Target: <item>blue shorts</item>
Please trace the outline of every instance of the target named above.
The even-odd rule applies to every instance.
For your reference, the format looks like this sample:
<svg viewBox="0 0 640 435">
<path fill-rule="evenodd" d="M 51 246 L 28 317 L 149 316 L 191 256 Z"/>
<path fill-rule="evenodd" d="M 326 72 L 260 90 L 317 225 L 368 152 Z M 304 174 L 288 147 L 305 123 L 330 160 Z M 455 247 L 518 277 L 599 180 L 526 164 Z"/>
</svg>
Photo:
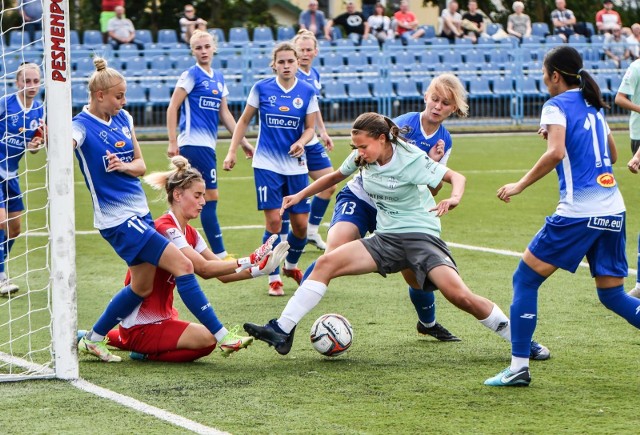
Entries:
<svg viewBox="0 0 640 435">
<path fill-rule="evenodd" d="M 19 180 L 16 176 L 7 180 L 0 180 L 0 208 L 6 209 L 8 213 L 24 210 L 24 205 L 22 199 L 22 195 L 19 183 Z"/>
<path fill-rule="evenodd" d="M 309 171 L 315 171 L 333 167 L 332 164 L 324 146 L 320 143 L 316 144 L 310 145 L 305 146 L 305 151 L 307 162 L 307 167 Z"/>
<path fill-rule="evenodd" d="M 254 168 L 254 176 L 257 198 L 258 210 L 281 209 L 283 196 L 293 195 L 304 189 L 308 184 L 308 174 L 288 175 L 284 175 L 264 169 Z M 309 213 L 310 209 L 310 198 L 288 209 L 289 213 L 298 214 Z"/>
<path fill-rule="evenodd" d="M 150 213 L 142 217 L 134 216 L 118 226 L 102 230 L 100 232 L 104 239 L 108 241 L 120 257 L 125 260 L 128 266 L 133 266 L 144 263 L 149 263 L 157 266 L 160 258 L 169 241 L 155 230 L 155 225 Z"/>
<path fill-rule="evenodd" d="M 187 158 L 191 165 L 201 173 L 205 182 L 205 189 L 217 189 L 217 160 L 215 150 L 209 147 L 185 145 L 180 147 L 180 154 Z"/>
<path fill-rule="evenodd" d="M 546 218 L 546 222 L 527 247 L 538 259 L 570 272 L 575 272 L 585 255 L 589 264 L 592 277 L 601 276 L 626 277 L 628 273 L 628 266 L 625 250 L 626 235 L 625 224 L 626 212 L 618 215 L 586 218 L 568 218 L 555 215 Z"/>
<path fill-rule="evenodd" d="M 373 233 L 376 228 L 376 219 L 377 209 L 359 198 L 346 186 L 337 194 L 330 227 L 339 222 L 348 222 L 352 223 L 358 227 L 361 239 L 365 236 L 367 232 Z"/>
</svg>

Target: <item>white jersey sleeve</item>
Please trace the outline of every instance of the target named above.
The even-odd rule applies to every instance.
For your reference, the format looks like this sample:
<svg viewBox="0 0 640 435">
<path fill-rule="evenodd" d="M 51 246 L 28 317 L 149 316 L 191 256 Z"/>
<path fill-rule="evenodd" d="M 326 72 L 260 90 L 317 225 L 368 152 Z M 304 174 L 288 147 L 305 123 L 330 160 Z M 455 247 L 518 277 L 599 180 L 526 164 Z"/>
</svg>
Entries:
<svg viewBox="0 0 640 435">
<path fill-rule="evenodd" d="M 189 70 L 187 70 L 182 73 L 178 80 L 176 84 L 176 88 L 182 88 L 188 93 L 190 93 L 193 89 L 195 85 L 193 78 L 189 72 Z"/>
<path fill-rule="evenodd" d="M 193 248 L 197 251 L 195 252 L 201 253 L 208 248 L 205 241 L 197 230 L 196 229 L 197 238 L 196 242 L 196 246 Z"/>
<path fill-rule="evenodd" d="M 546 104 L 543 109 L 541 117 L 540 126 L 546 129 L 550 125 L 560 125 L 566 128 L 566 116 L 559 107 L 554 105 Z"/>
<path fill-rule="evenodd" d="M 74 121 L 72 124 L 72 137 L 76 143 L 76 147 L 81 147 L 86 137 L 86 127 L 81 122 Z"/>
<path fill-rule="evenodd" d="M 247 104 L 255 108 L 259 108 L 260 105 L 259 94 L 257 90 L 255 84 L 251 89 L 249 95 L 247 99 Z"/>
<path fill-rule="evenodd" d="M 314 95 L 311 100 L 308 106 L 306 114 L 314 113 L 319 111 L 319 108 L 317 96 Z"/>
<path fill-rule="evenodd" d="M 179 249 L 183 249 L 190 246 L 186 238 L 182 232 L 177 228 L 168 228 L 165 232 L 165 237 Z"/>
</svg>

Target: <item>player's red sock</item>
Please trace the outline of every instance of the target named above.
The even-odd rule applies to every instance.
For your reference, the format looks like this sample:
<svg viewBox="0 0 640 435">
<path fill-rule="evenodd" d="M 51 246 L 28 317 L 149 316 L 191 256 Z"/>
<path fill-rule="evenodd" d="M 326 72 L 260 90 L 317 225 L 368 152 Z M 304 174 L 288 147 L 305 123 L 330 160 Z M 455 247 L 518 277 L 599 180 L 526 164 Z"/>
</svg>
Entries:
<svg viewBox="0 0 640 435">
<path fill-rule="evenodd" d="M 148 360 L 171 362 L 191 362 L 202 357 L 209 355 L 217 346 L 213 345 L 208 347 L 196 350 L 190 349 L 181 349 L 146 355 Z"/>
<path fill-rule="evenodd" d="M 107 345 L 111 346 L 116 347 L 123 350 L 130 350 L 122 343 L 121 338 L 118 329 L 113 329 L 108 332 L 107 336 L 109 340 Z"/>
</svg>

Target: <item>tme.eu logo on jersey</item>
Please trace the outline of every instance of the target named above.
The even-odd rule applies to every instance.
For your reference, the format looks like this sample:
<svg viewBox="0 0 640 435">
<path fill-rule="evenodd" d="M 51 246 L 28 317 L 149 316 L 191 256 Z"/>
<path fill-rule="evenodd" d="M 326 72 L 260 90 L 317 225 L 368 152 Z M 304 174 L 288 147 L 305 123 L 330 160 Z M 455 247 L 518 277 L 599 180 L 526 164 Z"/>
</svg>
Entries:
<svg viewBox="0 0 640 435">
<path fill-rule="evenodd" d="M 291 116 L 275 114 L 267 114 L 266 119 L 267 123 L 270 127 L 288 129 L 297 129 L 299 125 L 300 118 Z"/>
<path fill-rule="evenodd" d="M 202 109 L 219 111 L 221 103 L 221 101 L 219 98 L 215 98 L 203 96 L 201 96 L 199 100 L 199 107 Z"/>
</svg>

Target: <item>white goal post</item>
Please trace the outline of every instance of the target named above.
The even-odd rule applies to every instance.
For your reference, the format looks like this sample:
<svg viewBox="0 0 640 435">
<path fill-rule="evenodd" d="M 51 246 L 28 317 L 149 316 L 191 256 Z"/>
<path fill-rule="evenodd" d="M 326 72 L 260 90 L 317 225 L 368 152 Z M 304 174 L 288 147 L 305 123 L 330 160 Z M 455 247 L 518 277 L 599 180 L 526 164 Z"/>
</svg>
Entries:
<svg viewBox="0 0 640 435">
<path fill-rule="evenodd" d="M 74 171 L 72 141 L 71 70 L 69 0 L 34 0 L 43 2 L 42 31 L 32 42 L 23 24 L 2 30 L 1 76 L 0 91 L 2 96 L 14 93 L 15 73 L 21 62 L 34 62 L 41 66 L 44 89 L 44 108 L 47 136 L 47 147 L 39 153 L 46 153 L 46 162 L 32 168 L 32 156 L 24 156 L 20 163 L 19 176 L 25 207 L 22 217 L 22 231 L 5 263 L 12 278 L 20 287 L 20 291 L 0 299 L 0 382 L 44 378 L 75 379 L 79 377 L 76 337 L 77 324 L 75 242 Z M 2 16 L 20 17 L 20 0 L 14 2 L 3 2 Z M 37 198 L 42 204 L 41 217 L 30 218 L 32 198 Z"/>
</svg>

